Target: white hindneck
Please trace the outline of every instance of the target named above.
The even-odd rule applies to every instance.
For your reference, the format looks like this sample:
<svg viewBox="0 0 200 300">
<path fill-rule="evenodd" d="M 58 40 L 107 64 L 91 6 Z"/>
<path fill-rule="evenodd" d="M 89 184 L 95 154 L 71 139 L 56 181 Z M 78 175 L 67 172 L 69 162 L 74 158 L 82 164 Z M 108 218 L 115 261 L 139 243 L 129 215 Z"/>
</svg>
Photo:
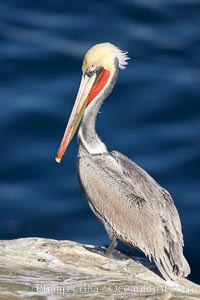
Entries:
<svg viewBox="0 0 200 300">
<path fill-rule="evenodd" d="M 95 129 L 95 119 L 96 121 L 95 110 L 96 112 L 95 106 L 97 106 L 97 103 L 95 103 L 97 99 L 94 99 L 86 109 L 84 115 L 82 122 L 82 123 L 78 132 L 78 137 L 80 141 L 89 153 L 92 154 L 107 153 L 108 151 L 106 146 L 101 140 L 97 134 Z M 94 122 L 91 122 L 92 119 Z"/>
</svg>

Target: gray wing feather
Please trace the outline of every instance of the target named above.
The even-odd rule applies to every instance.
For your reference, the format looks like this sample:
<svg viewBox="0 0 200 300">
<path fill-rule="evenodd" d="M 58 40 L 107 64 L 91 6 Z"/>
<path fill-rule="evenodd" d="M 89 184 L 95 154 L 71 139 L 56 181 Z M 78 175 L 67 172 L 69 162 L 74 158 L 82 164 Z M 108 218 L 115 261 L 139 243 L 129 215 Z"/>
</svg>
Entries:
<svg viewBox="0 0 200 300">
<path fill-rule="evenodd" d="M 165 279 L 174 279 L 179 276 L 186 276 L 190 271 L 189 266 L 182 253 L 183 239 L 179 216 L 170 194 L 164 189 L 146 172 L 136 164 L 117 151 L 113 151 L 111 154 L 107 153 L 99 155 L 87 155 L 79 158 L 78 164 L 80 180 L 82 188 L 91 208 L 95 214 L 103 224 L 111 239 L 115 236 L 118 239 L 143 251 L 150 259 L 153 258 Z"/>
</svg>

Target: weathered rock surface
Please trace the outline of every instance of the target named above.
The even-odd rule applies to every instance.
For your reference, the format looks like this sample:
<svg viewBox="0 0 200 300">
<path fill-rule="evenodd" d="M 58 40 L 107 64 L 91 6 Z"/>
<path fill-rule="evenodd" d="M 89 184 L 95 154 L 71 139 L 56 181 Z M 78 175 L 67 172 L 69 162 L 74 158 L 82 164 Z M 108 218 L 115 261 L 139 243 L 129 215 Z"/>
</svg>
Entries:
<svg viewBox="0 0 200 300">
<path fill-rule="evenodd" d="M 0 300 L 6 300 L 29 299 L 35 300 L 46 299 L 50 300 L 69 299 L 147 299 L 151 300 L 162 299 L 200 299 L 200 287 L 186 279 L 181 279 L 175 282 L 166 282 L 159 276 L 154 273 L 155 267 L 145 259 L 132 258 L 123 259 L 107 258 L 96 251 L 103 252 L 103 248 L 98 249 L 92 246 L 86 246 L 70 241 L 60 241 L 38 238 L 28 238 L 6 241 L 0 241 Z"/>
</svg>

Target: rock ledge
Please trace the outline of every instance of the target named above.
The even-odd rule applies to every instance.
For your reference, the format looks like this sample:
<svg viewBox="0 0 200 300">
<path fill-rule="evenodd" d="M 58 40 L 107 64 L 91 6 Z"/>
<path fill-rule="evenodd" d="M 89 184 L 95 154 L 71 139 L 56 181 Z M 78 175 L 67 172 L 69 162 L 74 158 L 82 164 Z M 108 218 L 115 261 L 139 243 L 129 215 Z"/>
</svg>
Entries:
<svg viewBox="0 0 200 300">
<path fill-rule="evenodd" d="M 93 246 L 86 246 L 70 241 L 61 241 L 38 238 L 26 238 L 22 239 L 0 241 L 0 300 L 30 299 L 34 300 L 49 299 L 57 300 L 62 299 L 135 299 L 185 299 L 189 300 L 196 299 L 200 299 L 200 287 L 186 279 L 181 279 L 175 282 L 166 282 L 155 273 L 155 266 L 145 259 L 137 258 L 119 259 L 107 258 L 96 252 L 103 252 L 103 248 L 98 249 Z"/>
</svg>

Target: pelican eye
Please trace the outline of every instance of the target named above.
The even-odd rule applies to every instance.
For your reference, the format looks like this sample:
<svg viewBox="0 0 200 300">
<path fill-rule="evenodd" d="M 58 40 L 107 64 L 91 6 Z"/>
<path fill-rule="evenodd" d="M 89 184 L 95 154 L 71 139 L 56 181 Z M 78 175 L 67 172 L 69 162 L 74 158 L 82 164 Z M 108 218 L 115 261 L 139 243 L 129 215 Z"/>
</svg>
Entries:
<svg viewBox="0 0 200 300">
<path fill-rule="evenodd" d="M 97 68 L 96 64 L 90 64 L 90 65 L 85 73 L 87 75 L 90 77 L 96 72 L 98 68 Z"/>
<path fill-rule="evenodd" d="M 94 71 L 96 68 L 96 64 L 91 64 L 89 68 L 90 71 Z"/>
</svg>

